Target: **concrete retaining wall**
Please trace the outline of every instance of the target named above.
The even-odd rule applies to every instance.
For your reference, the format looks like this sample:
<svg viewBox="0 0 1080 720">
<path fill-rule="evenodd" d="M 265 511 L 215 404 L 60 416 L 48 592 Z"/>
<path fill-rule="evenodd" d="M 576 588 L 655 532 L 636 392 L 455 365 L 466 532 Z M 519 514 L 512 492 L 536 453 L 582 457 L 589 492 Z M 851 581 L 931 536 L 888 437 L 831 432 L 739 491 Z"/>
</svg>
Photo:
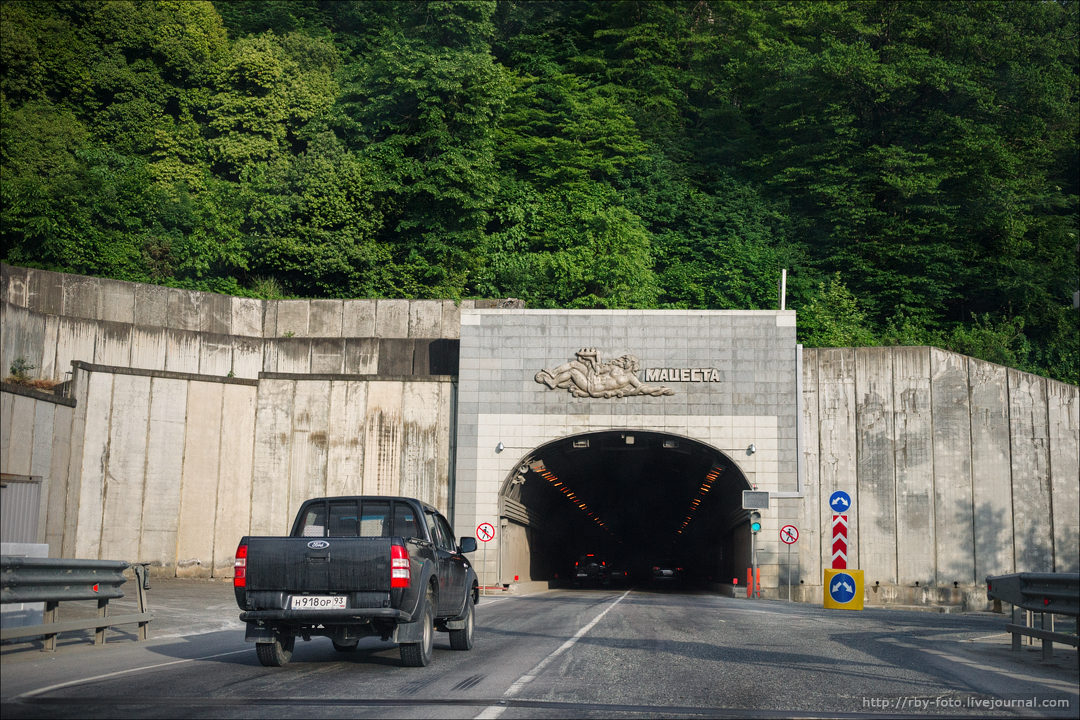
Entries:
<svg viewBox="0 0 1080 720">
<path fill-rule="evenodd" d="M 803 448 L 804 496 L 799 554 L 800 576 L 820 597 L 821 567 L 831 567 L 832 514 L 827 499 L 837 489 L 851 494 L 849 566 L 864 569 L 869 601 L 984 603 L 984 579 L 987 575 L 1026 571 L 1077 572 L 1080 555 L 1080 522 L 1077 493 L 1080 482 L 1080 401 L 1076 387 L 934 348 L 933 347 L 804 349 L 803 364 Z"/>
<path fill-rule="evenodd" d="M 284 534 L 301 502 L 311 496 L 359 494 L 412 495 L 448 511 L 453 389 L 450 377 L 413 379 L 273 375 L 257 381 L 111 367 L 75 362 L 74 400 L 64 402 L 5 383 L 3 394 L 3 473 L 40 475 L 48 481 L 47 539 L 52 557 L 116 559 L 153 563 L 154 573 L 181 576 L 231 576 L 236 544 L 244 534 Z"/>
</svg>

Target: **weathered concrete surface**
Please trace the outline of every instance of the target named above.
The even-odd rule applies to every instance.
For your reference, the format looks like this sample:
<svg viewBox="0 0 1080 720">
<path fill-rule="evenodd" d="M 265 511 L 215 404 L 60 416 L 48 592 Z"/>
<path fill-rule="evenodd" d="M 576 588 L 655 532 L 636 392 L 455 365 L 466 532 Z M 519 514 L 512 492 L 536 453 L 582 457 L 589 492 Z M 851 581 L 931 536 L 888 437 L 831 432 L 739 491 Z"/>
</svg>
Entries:
<svg viewBox="0 0 1080 720">
<path fill-rule="evenodd" d="M 934 497 L 932 501 L 936 583 L 945 587 L 954 583 L 969 585 L 982 581 L 975 573 L 974 511 L 971 464 L 972 450 L 967 357 L 931 348 L 930 353 L 931 368 L 928 377 L 933 386 L 932 411 L 928 420 L 932 425 L 933 439 L 931 458 Z"/>
</svg>

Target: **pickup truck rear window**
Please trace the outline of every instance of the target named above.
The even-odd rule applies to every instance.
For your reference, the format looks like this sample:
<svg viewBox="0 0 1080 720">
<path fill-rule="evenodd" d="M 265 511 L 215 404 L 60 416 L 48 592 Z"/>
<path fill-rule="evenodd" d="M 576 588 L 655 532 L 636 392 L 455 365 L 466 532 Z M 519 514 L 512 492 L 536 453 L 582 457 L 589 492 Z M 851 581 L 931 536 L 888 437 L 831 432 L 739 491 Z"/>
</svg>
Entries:
<svg viewBox="0 0 1080 720">
<path fill-rule="evenodd" d="M 302 537 L 422 537 L 415 514 L 408 504 L 394 501 L 392 513 L 390 502 L 385 500 L 370 500 L 362 502 L 353 499 L 311 504 L 305 511 L 299 533 Z"/>
</svg>

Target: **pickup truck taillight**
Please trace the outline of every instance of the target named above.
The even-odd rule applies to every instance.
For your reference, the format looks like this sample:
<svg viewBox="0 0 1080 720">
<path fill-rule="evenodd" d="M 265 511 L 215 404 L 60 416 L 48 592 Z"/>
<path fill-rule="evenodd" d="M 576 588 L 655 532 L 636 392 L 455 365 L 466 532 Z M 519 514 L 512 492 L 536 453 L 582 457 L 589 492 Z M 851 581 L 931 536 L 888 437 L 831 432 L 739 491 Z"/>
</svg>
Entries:
<svg viewBox="0 0 1080 720">
<path fill-rule="evenodd" d="M 399 545 L 391 545 L 391 588 L 405 588 L 409 587 L 411 578 L 410 561 L 407 549 L 403 546 Z"/>
<path fill-rule="evenodd" d="M 246 573 L 247 551 L 248 549 L 246 544 L 240 544 L 235 552 L 233 587 L 246 587 Z"/>
</svg>

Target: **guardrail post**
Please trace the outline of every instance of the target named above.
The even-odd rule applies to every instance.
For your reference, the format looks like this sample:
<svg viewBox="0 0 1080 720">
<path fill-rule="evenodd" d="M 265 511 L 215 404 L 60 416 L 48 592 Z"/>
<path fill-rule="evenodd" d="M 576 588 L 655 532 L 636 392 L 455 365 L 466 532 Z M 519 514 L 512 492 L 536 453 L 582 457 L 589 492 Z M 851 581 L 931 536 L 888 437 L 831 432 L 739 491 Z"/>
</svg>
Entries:
<svg viewBox="0 0 1080 720">
<path fill-rule="evenodd" d="M 1021 649 L 1021 634 L 1014 631 L 1011 634 L 1011 650 L 1018 653 Z M 1012 621 L 1014 625 L 1020 625 L 1020 612 L 1027 612 L 1021 610 L 1021 608 L 1014 606 L 1012 610 Z"/>
<path fill-rule="evenodd" d="M 43 624 L 48 625 L 59 621 L 59 601 L 46 601 L 43 613 Z M 57 634 L 46 634 L 45 637 L 43 650 L 50 651 L 55 651 Z"/>
</svg>

